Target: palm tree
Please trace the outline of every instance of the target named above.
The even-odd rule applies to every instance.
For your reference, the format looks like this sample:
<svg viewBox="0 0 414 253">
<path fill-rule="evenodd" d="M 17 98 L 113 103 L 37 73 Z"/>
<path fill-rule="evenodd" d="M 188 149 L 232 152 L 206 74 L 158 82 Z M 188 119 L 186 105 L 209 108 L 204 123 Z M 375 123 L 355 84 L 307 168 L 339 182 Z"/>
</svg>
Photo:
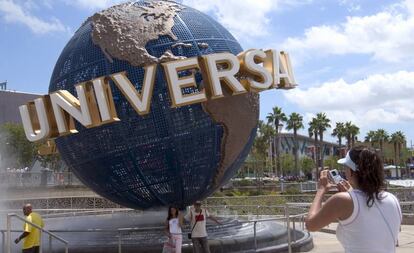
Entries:
<svg viewBox="0 0 414 253">
<path fill-rule="evenodd" d="M 398 172 L 399 160 L 399 159 L 401 155 L 401 150 L 402 146 L 405 142 L 406 141 L 404 133 L 400 132 L 402 131 L 398 131 L 394 133 L 391 136 L 389 141 L 394 144 L 394 164 L 396 167 L 396 168 Z M 401 172 L 400 173 L 401 175 Z"/>
<path fill-rule="evenodd" d="M 381 154 L 382 152 L 383 159 L 384 161 L 384 155 L 383 148 L 384 142 L 387 142 L 389 138 L 389 136 L 385 129 L 379 129 L 375 131 L 375 136 L 374 138 L 376 142 L 379 142 L 380 146 Z"/>
<path fill-rule="evenodd" d="M 351 130 L 353 123 L 350 121 L 349 121 L 345 123 L 345 137 L 347 141 L 347 150 L 350 150 L 352 145 L 352 135 Z"/>
<path fill-rule="evenodd" d="M 317 122 L 316 118 L 312 118 L 312 120 L 307 124 L 309 124 L 308 133 L 310 138 L 314 137 L 314 145 L 315 149 L 313 160 L 314 158 L 315 169 L 316 167 L 315 172 L 316 170 L 315 179 L 317 180 L 319 176 L 318 169 L 319 154 L 318 149 L 318 131 Z"/>
<path fill-rule="evenodd" d="M 250 154 L 249 153 L 250 158 L 254 160 L 255 161 L 268 161 L 269 147 L 271 143 L 271 139 L 274 135 L 274 130 L 272 126 L 264 123 L 263 121 L 259 120 L 258 125 L 256 138 L 254 140 L 252 150 Z M 273 164 L 271 160 L 270 159 L 271 168 L 273 168 Z M 256 173 L 259 174 L 261 173 Z"/>
<path fill-rule="evenodd" d="M 372 131 L 372 130 L 368 132 L 367 133 L 365 137 L 365 142 L 369 142 L 371 145 L 371 147 L 375 147 L 374 146 L 376 140 L 375 139 L 375 131 Z"/>
<path fill-rule="evenodd" d="M 282 108 L 278 107 L 273 107 L 271 113 L 268 113 L 267 119 L 269 124 L 271 124 L 274 126 L 275 134 L 274 139 L 279 140 L 278 136 L 279 132 L 279 124 L 280 126 L 282 122 L 286 122 L 287 118 L 285 114 L 284 112 L 283 114 Z M 276 150 L 277 167 L 274 172 L 275 174 L 278 168 L 279 170 L 280 168 L 279 147 L 279 143 L 277 143 L 276 145 L 275 152 Z"/>
<path fill-rule="evenodd" d="M 347 140 L 347 149 L 350 150 L 355 144 L 356 139 L 357 141 L 357 136 L 360 132 L 360 131 L 359 127 L 358 127 L 350 121 L 348 122 L 346 122 L 344 127 L 345 129 L 345 137 Z"/>
<path fill-rule="evenodd" d="M 323 169 L 324 167 L 324 150 L 323 139 L 323 135 L 326 130 L 331 127 L 330 123 L 330 119 L 328 119 L 326 114 L 324 113 L 318 113 L 316 116 L 317 127 L 319 136 L 320 144 L 321 142 L 320 153 L 320 162 L 319 167 Z"/>
<path fill-rule="evenodd" d="M 258 123 L 257 134 L 253 144 L 253 152 L 258 158 L 262 159 L 266 157 L 266 151 L 268 150 L 270 139 L 270 137 L 274 135 L 273 128 L 272 126 L 266 124 L 261 120 L 260 119 Z"/>
<path fill-rule="evenodd" d="M 298 151 L 297 134 L 297 130 L 300 129 L 304 128 L 303 122 L 303 118 L 300 114 L 296 113 L 291 113 L 293 114 L 290 114 L 288 119 L 287 121 L 287 125 L 286 129 L 289 130 L 293 130 L 294 140 L 293 150 L 295 162 L 295 170 L 299 175 L 298 162 Z"/>
<path fill-rule="evenodd" d="M 359 126 L 358 128 L 356 125 L 352 124 L 349 130 L 351 137 L 351 146 L 354 147 L 355 143 L 356 139 L 357 141 L 357 136 L 360 132 Z"/>
<path fill-rule="evenodd" d="M 344 123 L 340 122 L 336 122 L 336 126 L 333 130 L 332 134 L 331 135 L 338 138 L 339 150 L 341 150 L 342 146 L 342 138 L 345 137 L 345 127 Z M 341 153 L 338 154 L 341 156 Z"/>
</svg>

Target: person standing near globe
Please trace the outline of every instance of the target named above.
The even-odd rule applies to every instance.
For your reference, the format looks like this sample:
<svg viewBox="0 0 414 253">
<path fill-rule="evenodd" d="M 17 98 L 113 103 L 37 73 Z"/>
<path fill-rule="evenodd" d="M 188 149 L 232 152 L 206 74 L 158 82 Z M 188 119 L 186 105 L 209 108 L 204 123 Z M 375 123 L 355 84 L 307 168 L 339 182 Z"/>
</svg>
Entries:
<svg viewBox="0 0 414 253">
<path fill-rule="evenodd" d="M 38 253 L 40 249 L 41 239 L 41 231 L 37 228 L 34 227 L 30 224 L 26 222 L 23 227 L 23 233 L 19 237 L 14 240 L 17 245 L 21 240 L 24 240 L 22 247 L 22 253 Z M 36 225 L 42 228 L 45 226 L 43 220 L 39 214 L 32 211 L 32 204 L 26 204 L 23 208 L 23 212 L 26 217 L 27 221 Z"/>
<path fill-rule="evenodd" d="M 166 223 L 166 230 L 169 238 L 169 242 L 172 242 L 172 248 L 175 249 L 174 253 L 181 253 L 182 251 L 182 236 L 183 218 L 178 208 L 170 206 L 168 210 L 168 215 Z"/>
<path fill-rule="evenodd" d="M 210 253 L 210 250 L 208 242 L 208 238 L 206 227 L 206 219 L 209 218 L 214 221 L 221 226 L 221 223 L 214 217 L 209 214 L 208 210 L 202 207 L 201 201 L 196 201 L 193 206 L 187 214 L 185 218 L 190 221 L 192 230 L 191 231 L 191 238 L 193 245 L 193 253 Z"/>
</svg>

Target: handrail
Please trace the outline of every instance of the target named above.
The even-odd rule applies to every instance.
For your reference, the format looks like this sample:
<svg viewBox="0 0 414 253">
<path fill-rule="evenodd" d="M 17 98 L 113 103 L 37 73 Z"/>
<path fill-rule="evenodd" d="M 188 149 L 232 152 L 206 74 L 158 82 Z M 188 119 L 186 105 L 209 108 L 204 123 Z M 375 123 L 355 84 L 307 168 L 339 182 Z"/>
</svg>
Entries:
<svg viewBox="0 0 414 253">
<path fill-rule="evenodd" d="M 40 230 L 41 233 L 45 233 L 49 235 L 49 245 L 51 251 L 51 239 L 52 237 L 65 245 L 65 253 L 68 253 L 68 245 L 69 245 L 68 241 L 67 241 L 51 232 L 46 230 L 39 226 L 38 225 L 26 220 L 26 219 L 14 213 L 11 213 L 7 215 L 7 253 L 11 253 L 11 218 L 14 217 L 21 221 L 22 221 L 29 224 L 39 230 Z M 40 244 L 40 253 L 42 253 L 42 248 Z"/>
<path fill-rule="evenodd" d="M 108 229 L 95 229 L 73 230 L 53 230 L 54 232 L 65 233 L 63 232 L 87 233 L 91 232 L 100 233 L 113 232 L 117 232 L 119 237 L 118 240 L 118 252 L 121 252 L 122 248 L 121 243 L 122 245 L 121 232 L 135 232 L 139 231 L 156 230 L 154 229 L 161 230 L 165 227 L 148 227 L 146 228 L 130 228 Z M 246 221 L 240 221 L 240 223 L 253 223 L 254 237 L 254 241 L 255 249 L 257 249 L 257 223 L 261 222 L 265 222 L 283 220 L 287 220 L 288 240 L 288 252 L 292 252 L 292 241 L 289 229 L 290 229 L 290 218 L 301 217 L 305 217 L 306 213 L 302 214 L 296 215 L 291 215 L 288 217 L 283 217 L 264 219 L 258 219 Z M 295 224 L 293 219 L 293 229 L 295 232 Z M 10 230 L 13 232 L 21 232 L 18 230 Z M 297 241 L 295 240 L 296 235 L 294 233 L 294 237 L 293 241 Z M 4 232 L 1 229 L 0 232 Z"/>
<path fill-rule="evenodd" d="M 290 210 L 297 208 L 305 208 L 309 207 L 312 203 L 290 203 L 290 202 L 285 205 L 205 205 L 212 208 L 217 207 L 247 207 L 270 208 L 284 208 L 284 212 L 283 216 L 279 217 L 260 219 L 254 219 L 250 220 L 238 221 L 243 224 L 249 223 L 253 223 L 255 247 L 257 250 L 257 238 L 256 234 L 257 230 L 257 223 L 264 222 L 286 220 L 286 227 L 288 231 L 288 251 L 292 253 L 292 241 L 296 243 L 296 233 L 295 222 L 299 222 L 302 226 L 303 230 L 305 228 L 304 223 L 304 219 L 308 213 L 303 212 L 298 214 L 289 214 Z M 135 231 L 161 230 L 165 228 L 160 226 L 160 227 L 129 228 L 109 229 L 97 229 L 75 230 L 56 230 L 46 231 L 42 229 L 40 230 L 47 232 L 50 236 L 55 235 L 51 232 L 59 233 L 72 232 L 82 233 L 89 232 L 103 233 L 112 232 L 118 232 L 119 253 L 122 249 L 122 233 Z M 408 201 L 406 202 L 400 202 L 401 206 L 414 204 L 414 201 Z M 67 246 L 66 241 L 59 237 L 55 236 L 56 239 L 62 242 Z M 132 210 L 126 208 L 117 208 L 116 211 L 121 211 Z M 14 214 L 11 214 L 17 217 L 26 223 L 25 219 Z M 8 229 L 7 232 L 19 232 L 18 230 L 14 230 Z M 293 225 L 293 234 L 290 233 L 291 225 Z M 5 230 L 0 230 L 0 233 L 4 234 Z M 53 209 L 56 210 L 63 210 L 61 209 Z M 94 210 L 92 209 L 84 209 L 87 210 Z M 34 226 L 39 229 L 35 224 Z M 52 210 L 50 209 L 44 209 L 47 210 Z M 9 241 L 10 244 L 10 238 Z"/>
<path fill-rule="evenodd" d="M 38 209 L 37 207 L 36 211 L 39 212 L 43 212 L 47 211 L 52 212 L 63 211 L 72 212 L 89 211 L 93 211 L 97 212 L 102 211 L 136 211 L 136 210 L 128 208 L 55 208 L 47 209 L 43 208 Z M 8 213 L 17 211 L 21 211 L 21 208 L 17 209 L 0 209 L 0 212 L 8 212 Z"/>
<path fill-rule="evenodd" d="M 123 232 L 133 232 L 140 231 L 157 230 L 161 230 L 165 228 L 161 226 L 157 227 L 131 228 L 107 229 L 94 229 L 72 230 L 57 230 L 47 231 L 32 223 L 28 222 L 30 224 L 60 241 L 65 244 L 65 248 L 67 251 L 68 242 L 58 236 L 57 236 L 52 232 L 59 233 L 71 232 L 80 233 L 87 233 L 91 232 L 100 233 L 104 233 L 117 232 L 119 237 L 118 240 L 118 252 L 122 252 L 122 239 L 121 237 Z M 293 231 L 296 231 L 295 224 L 295 218 L 300 217 L 305 217 L 308 213 L 304 213 L 293 215 L 289 215 L 289 205 L 285 205 L 287 206 L 283 206 L 285 210 L 285 215 L 281 217 L 270 218 L 262 219 L 255 219 L 243 221 L 239 222 L 243 224 L 253 223 L 254 237 L 254 245 L 257 250 L 257 223 L 264 222 L 285 220 L 288 233 L 288 252 L 292 252 L 292 241 L 290 227 L 290 223 L 292 218 L 293 226 Z M 11 230 L 9 224 L 9 217 L 16 217 L 25 222 L 27 221 L 25 219 L 15 214 L 8 214 L 8 230 L 6 231 L 8 235 L 8 243 L 7 247 L 9 248 L 10 242 L 10 232 L 21 232 L 21 230 Z M 293 242 L 297 241 L 296 240 L 296 235 L 297 234 L 293 233 Z M 1 233 L 4 233 L 4 230 L 0 230 Z M 9 251 L 6 253 L 10 253 Z"/>
</svg>

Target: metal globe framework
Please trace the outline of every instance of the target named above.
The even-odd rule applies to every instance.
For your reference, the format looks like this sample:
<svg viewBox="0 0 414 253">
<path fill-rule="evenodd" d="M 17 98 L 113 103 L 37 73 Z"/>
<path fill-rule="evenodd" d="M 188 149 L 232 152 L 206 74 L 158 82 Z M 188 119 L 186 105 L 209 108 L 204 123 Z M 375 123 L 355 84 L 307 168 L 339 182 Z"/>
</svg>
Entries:
<svg viewBox="0 0 414 253">
<path fill-rule="evenodd" d="M 79 133 L 69 136 L 59 137 L 55 142 L 64 160 L 82 182 L 99 194 L 115 202 L 127 207 L 143 209 L 169 205 L 185 206 L 196 200 L 204 198 L 211 194 L 230 179 L 241 165 L 249 152 L 256 132 L 256 128 L 249 129 L 247 141 L 231 164 L 226 165 L 217 182 L 217 170 L 223 167 L 222 163 L 225 152 L 223 142 L 229 129 L 221 123 L 214 120 L 201 103 L 172 109 L 168 89 L 161 66 L 158 66 L 150 113 L 145 116 L 139 116 L 112 82 L 111 87 L 115 104 L 120 121 L 95 128 L 87 129 L 76 123 Z M 125 60 L 109 57 L 92 39 L 93 23 L 89 18 L 77 31 L 63 50 L 54 69 L 49 88 L 50 92 L 62 89 L 67 90 L 76 96 L 74 85 L 99 77 L 126 71 L 129 78 L 139 91 L 143 82 L 144 68 L 135 66 Z M 230 52 L 236 55 L 243 50 L 236 39 L 224 28 L 212 18 L 194 9 L 179 5 L 183 8 L 175 15 L 172 30 L 177 40 L 167 36 L 161 36 L 156 40 L 149 41 L 145 48 L 153 57 L 161 57 L 168 49 L 176 56 L 191 57 L 220 52 Z M 139 1 L 132 4 L 146 7 L 149 2 Z M 198 85 L 203 85 L 201 76 L 197 75 Z M 241 119 L 244 115 L 235 115 Z M 189 94 L 195 90 L 188 89 Z"/>
</svg>

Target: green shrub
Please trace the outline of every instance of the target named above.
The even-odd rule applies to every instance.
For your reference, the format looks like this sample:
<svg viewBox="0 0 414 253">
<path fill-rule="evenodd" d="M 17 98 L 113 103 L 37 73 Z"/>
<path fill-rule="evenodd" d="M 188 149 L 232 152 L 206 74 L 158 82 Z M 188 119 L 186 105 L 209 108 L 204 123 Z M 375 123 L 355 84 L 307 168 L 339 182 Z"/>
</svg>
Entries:
<svg viewBox="0 0 414 253">
<path fill-rule="evenodd" d="M 284 190 L 284 194 L 289 195 L 291 195 L 302 194 L 300 190 L 296 187 L 287 187 L 285 191 Z"/>
</svg>

